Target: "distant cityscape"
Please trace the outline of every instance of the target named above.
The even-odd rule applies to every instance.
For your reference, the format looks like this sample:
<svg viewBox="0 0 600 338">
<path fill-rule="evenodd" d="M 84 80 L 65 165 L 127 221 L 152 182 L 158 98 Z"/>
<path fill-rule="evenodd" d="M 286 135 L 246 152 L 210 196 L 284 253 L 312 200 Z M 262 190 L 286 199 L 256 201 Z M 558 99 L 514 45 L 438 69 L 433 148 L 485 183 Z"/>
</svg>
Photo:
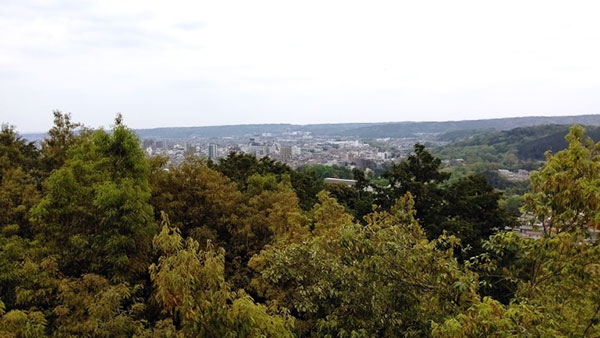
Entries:
<svg viewBox="0 0 600 338">
<path fill-rule="evenodd" d="M 507 118 L 458 121 L 428 122 L 351 123 L 299 125 L 289 124 L 262 124 L 194 127 L 168 127 L 149 129 L 134 129 L 146 154 L 150 156 L 167 156 L 170 163 L 177 165 L 182 162 L 186 156 L 193 155 L 216 161 L 232 152 L 251 154 L 259 158 L 268 157 L 285 163 L 294 168 L 306 165 L 336 165 L 349 168 L 370 169 L 380 168 L 387 163 L 399 161 L 412 151 L 415 143 L 422 143 L 428 148 L 442 146 L 481 133 L 544 125 L 558 124 L 569 125 L 575 123 L 592 126 L 600 126 L 600 114 L 591 115 Z M 510 181 L 523 181 L 528 179 L 529 171 L 516 167 L 511 168 L 499 166 L 498 174 Z M 467 161 L 460 156 L 442 156 L 445 167 L 464 166 Z M 22 135 L 39 146 L 46 133 L 31 133 Z M 563 140 L 563 132 L 559 132 L 559 139 Z"/>
<path fill-rule="evenodd" d="M 179 164 L 189 155 L 199 156 L 216 161 L 232 152 L 251 154 L 259 158 L 267 156 L 271 158 L 285 163 L 295 168 L 305 165 L 334 165 L 364 169 L 375 169 L 387 162 L 399 160 L 411 151 L 415 143 L 426 143 L 430 145 L 442 144 L 432 135 L 423 135 L 417 138 L 378 138 L 366 141 L 347 137 L 337 137 L 314 135 L 309 131 L 291 131 L 276 134 L 272 133 L 251 134 L 242 136 L 201 138 L 197 137 L 187 138 L 142 138 L 141 143 L 148 156 L 167 156 L 172 164 Z"/>
</svg>

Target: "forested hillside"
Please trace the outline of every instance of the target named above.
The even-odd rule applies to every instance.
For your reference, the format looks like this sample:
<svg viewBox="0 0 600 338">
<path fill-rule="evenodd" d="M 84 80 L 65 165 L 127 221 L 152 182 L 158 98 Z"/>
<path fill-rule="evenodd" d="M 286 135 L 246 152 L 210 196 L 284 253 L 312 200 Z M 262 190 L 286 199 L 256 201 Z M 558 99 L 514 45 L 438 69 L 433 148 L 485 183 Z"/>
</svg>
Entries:
<svg viewBox="0 0 600 338">
<path fill-rule="evenodd" d="M 451 159 L 462 158 L 471 164 L 475 163 L 490 164 L 500 167 L 515 169 L 523 168 L 532 169 L 537 168 L 545 158 L 545 152 L 549 151 L 554 153 L 568 147 L 564 137 L 569 129 L 570 125 L 542 125 L 542 126 L 518 128 L 504 131 L 474 131 L 470 133 L 450 133 L 441 138 L 451 140 L 462 139 L 434 150 L 435 154 L 445 159 Z M 595 140 L 600 140 L 600 127 L 587 126 L 586 135 Z"/>
<path fill-rule="evenodd" d="M 534 241 L 503 230 L 517 221 L 498 203 L 502 196 L 480 175 L 469 175 L 452 182 L 438 159 L 419 143 L 405 160 L 395 164 L 382 175 L 390 184 L 376 185 L 360 170 L 352 171 L 356 186 L 324 185 L 321 178 L 331 173 L 348 178 L 350 173 L 339 168 L 307 168 L 297 171 L 274 160 L 233 153 L 215 163 L 191 156 L 180 166 L 169 165 L 163 157 L 146 157 L 134 132 L 117 116 L 111 131 L 89 129 L 71 121 L 70 115 L 54 112 L 55 124 L 39 150 L 22 138 L 14 128 L 4 124 L 0 133 L 0 337 L 512 337 L 600 336 L 600 248 L 587 240 L 589 226 L 596 226 L 600 217 L 600 147 L 585 137 L 582 127 L 573 127 L 567 135 L 567 148 L 548 157 L 546 164 L 534 175 L 522 209 L 542 224 L 543 237 Z M 539 129 L 531 133 L 520 131 L 489 137 L 487 148 L 516 152 L 515 139 L 551 136 Z M 553 132 L 567 134 L 565 127 L 554 126 Z"/>
</svg>

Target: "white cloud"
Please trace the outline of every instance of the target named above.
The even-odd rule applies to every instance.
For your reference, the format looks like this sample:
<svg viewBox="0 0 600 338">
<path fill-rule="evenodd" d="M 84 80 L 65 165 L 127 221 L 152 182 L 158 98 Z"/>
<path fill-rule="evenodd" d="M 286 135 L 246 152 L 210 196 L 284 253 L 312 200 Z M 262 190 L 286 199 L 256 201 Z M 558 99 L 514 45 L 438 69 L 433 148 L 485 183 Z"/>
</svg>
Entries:
<svg viewBox="0 0 600 338">
<path fill-rule="evenodd" d="M 26 1 L 6 0 L 0 3 L 0 90 L 0 120 L 10 122 L 25 131 L 44 130 L 51 125 L 51 109 L 71 110 L 75 119 L 91 125 L 109 125 L 116 112 L 123 112 L 128 124 L 135 127 L 275 122 L 305 123 L 363 121 L 434 120 L 541 114 L 600 113 L 600 63 L 600 22 L 596 18 L 600 5 L 595 1 L 333 1 L 123 1 Z"/>
</svg>

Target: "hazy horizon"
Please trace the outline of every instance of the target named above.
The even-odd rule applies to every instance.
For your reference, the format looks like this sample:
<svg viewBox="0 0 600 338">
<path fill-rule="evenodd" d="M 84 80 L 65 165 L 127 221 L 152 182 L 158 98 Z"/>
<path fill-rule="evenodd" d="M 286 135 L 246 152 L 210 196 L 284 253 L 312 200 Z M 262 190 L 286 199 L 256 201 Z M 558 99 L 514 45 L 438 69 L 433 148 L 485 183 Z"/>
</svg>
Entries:
<svg viewBox="0 0 600 338">
<path fill-rule="evenodd" d="M 74 119 L 92 127 L 110 126 L 117 112 L 123 112 L 127 125 L 137 129 L 184 126 L 207 126 L 276 123 L 298 124 L 451 121 L 513 117 L 600 114 L 600 21 L 596 19 L 600 4 L 594 1 L 505 1 L 497 4 L 478 1 L 374 1 L 369 3 L 345 1 L 291 3 L 283 1 L 230 1 L 203 3 L 145 1 L 7 0 L 0 2 L 0 118 L 24 133 L 44 132 L 51 127 L 53 109 L 72 113 Z"/>
<path fill-rule="evenodd" d="M 463 122 L 485 120 L 492 120 L 530 118 L 574 117 L 591 116 L 600 115 L 600 114 L 566 114 L 564 115 L 542 115 L 512 116 L 475 119 L 451 120 L 427 120 L 381 121 L 376 121 L 372 122 L 368 121 L 331 122 L 317 123 L 307 123 L 303 124 L 299 123 L 280 122 L 250 123 L 223 124 L 207 125 L 174 125 L 138 128 L 127 123 L 126 116 L 123 116 L 125 124 L 130 128 L 137 130 L 148 130 L 166 128 L 192 128 L 241 126 L 262 125 L 294 125 L 299 126 L 322 125 L 349 124 L 383 124 L 406 123 L 425 123 L 429 122 L 438 123 L 444 123 Z M 108 124 L 94 126 L 86 124 L 84 121 L 79 121 L 73 116 L 72 121 L 80 123 L 89 128 L 104 128 L 109 129 L 114 122 L 114 118 Z M 47 130 L 27 131 L 23 131 L 13 124 L 2 121 L 1 120 L 0 123 L 7 123 L 16 127 L 16 131 L 22 134 L 42 134 L 47 133 Z"/>
</svg>

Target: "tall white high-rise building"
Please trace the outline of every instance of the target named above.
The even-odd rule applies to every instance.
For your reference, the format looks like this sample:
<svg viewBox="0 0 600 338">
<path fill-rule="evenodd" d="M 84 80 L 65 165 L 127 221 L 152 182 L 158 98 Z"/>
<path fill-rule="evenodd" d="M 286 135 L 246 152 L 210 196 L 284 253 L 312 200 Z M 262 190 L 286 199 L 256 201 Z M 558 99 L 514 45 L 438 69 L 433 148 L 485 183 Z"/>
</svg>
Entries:
<svg viewBox="0 0 600 338">
<path fill-rule="evenodd" d="M 209 144 L 208 151 L 208 156 L 210 160 L 216 161 L 218 157 L 218 149 L 216 144 Z"/>
<path fill-rule="evenodd" d="M 291 160 L 292 158 L 292 147 L 288 146 L 281 146 L 280 149 L 280 158 L 283 162 L 287 162 Z"/>
</svg>

